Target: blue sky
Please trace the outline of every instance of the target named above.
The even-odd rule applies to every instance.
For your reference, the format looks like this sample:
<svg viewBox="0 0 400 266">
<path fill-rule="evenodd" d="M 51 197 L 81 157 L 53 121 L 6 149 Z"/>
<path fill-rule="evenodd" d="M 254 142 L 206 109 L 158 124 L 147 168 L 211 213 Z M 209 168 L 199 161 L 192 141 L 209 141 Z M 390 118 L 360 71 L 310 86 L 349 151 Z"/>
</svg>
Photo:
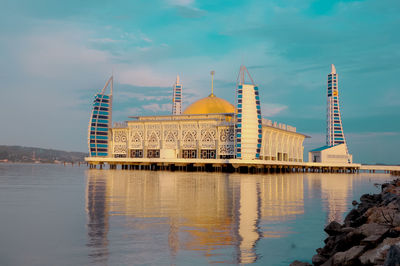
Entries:
<svg viewBox="0 0 400 266">
<path fill-rule="evenodd" d="M 400 73 L 400 34 L 400 0 L 334 1 L 317 0 L 213 1 L 177 0 L 143 1 L 102 1 L 2 0 L 2 14 L 0 18 L 0 59 L 2 130 L 0 144 L 14 144 L 81 151 L 87 151 L 86 137 L 92 96 L 101 89 L 110 75 L 114 71 L 114 121 L 125 121 L 129 115 L 170 114 L 171 89 L 176 74 L 180 74 L 184 89 L 184 106 L 210 93 L 210 70 L 215 70 L 215 94 L 233 102 L 236 77 L 241 63 L 245 64 L 260 88 L 264 116 L 272 120 L 297 126 L 297 130 L 313 137 L 305 142 L 305 150 L 324 145 L 325 134 L 326 77 L 330 70 L 330 64 L 335 64 L 339 75 L 340 96 L 344 129 L 350 151 L 357 162 L 372 163 L 400 163 L 400 93 L 397 78 Z"/>
</svg>

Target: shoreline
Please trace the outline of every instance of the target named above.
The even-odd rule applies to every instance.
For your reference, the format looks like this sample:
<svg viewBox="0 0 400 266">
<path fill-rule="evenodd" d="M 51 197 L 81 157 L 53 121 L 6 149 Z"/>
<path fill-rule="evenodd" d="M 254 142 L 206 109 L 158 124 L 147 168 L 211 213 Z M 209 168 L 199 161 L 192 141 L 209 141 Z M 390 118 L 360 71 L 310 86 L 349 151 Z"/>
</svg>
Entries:
<svg viewBox="0 0 400 266">
<path fill-rule="evenodd" d="M 400 179 L 398 178 L 388 183 L 381 184 L 381 192 L 378 194 L 365 194 L 361 196 L 360 203 L 353 201 L 353 205 L 357 206 L 349 212 L 344 220 L 343 224 L 333 221 L 327 225 L 323 230 L 329 235 L 324 241 L 326 246 L 316 249 L 317 254 L 312 257 L 312 264 L 307 262 L 295 261 L 290 264 L 292 266 L 298 266 L 321 265 L 325 266 L 338 265 L 381 265 L 390 266 L 400 265 Z"/>
</svg>

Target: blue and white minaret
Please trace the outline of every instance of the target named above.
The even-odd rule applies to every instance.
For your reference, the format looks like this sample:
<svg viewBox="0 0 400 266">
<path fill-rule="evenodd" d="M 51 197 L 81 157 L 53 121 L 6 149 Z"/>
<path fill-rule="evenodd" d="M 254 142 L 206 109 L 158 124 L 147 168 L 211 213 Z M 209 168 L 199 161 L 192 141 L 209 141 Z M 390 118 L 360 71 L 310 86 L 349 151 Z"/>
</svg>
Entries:
<svg viewBox="0 0 400 266">
<path fill-rule="evenodd" d="M 177 75 L 176 80 L 176 82 L 173 87 L 173 96 L 172 111 L 172 115 L 180 115 L 182 112 L 182 84 L 180 84 L 180 80 L 179 75 Z"/>
<path fill-rule="evenodd" d="M 326 145 L 330 147 L 335 146 L 341 144 L 345 144 L 347 148 L 345 136 L 343 130 L 339 100 L 338 77 L 335 66 L 332 63 L 331 68 L 331 73 L 328 74 L 327 89 L 327 124 Z"/>
<path fill-rule="evenodd" d="M 236 122 L 236 136 L 235 140 L 236 146 L 236 158 L 239 159 L 248 160 L 259 159 L 260 155 L 262 139 L 262 123 L 260 99 L 258 88 L 254 83 L 246 67 L 242 65 L 239 72 L 237 91 L 236 93 L 237 97 L 236 109 L 237 113 Z M 245 82 L 246 73 L 252 83 L 250 84 Z"/>
<path fill-rule="evenodd" d="M 88 130 L 88 137 L 89 155 L 92 157 L 103 156 L 101 157 L 107 157 L 108 153 L 109 128 L 111 128 L 112 118 L 112 104 L 113 82 L 113 76 L 111 76 L 101 91 L 95 95 L 93 103 L 93 107 L 90 119 Z M 108 94 L 105 93 L 106 89 L 110 85 L 110 93 Z"/>
</svg>

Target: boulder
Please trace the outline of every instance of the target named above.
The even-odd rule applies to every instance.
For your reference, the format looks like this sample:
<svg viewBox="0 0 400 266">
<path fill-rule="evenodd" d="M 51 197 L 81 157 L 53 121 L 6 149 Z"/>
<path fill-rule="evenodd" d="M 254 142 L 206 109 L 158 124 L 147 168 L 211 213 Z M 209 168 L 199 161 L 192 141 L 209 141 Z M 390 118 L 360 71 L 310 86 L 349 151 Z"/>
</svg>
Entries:
<svg viewBox="0 0 400 266">
<path fill-rule="evenodd" d="M 398 196 L 396 194 L 396 190 L 394 189 L 392 189 L 391 192 L 383 194 L 382 198 L 384 206 L 385 205 L 386 205 L 397 199 Z"/>
<path fill-rule="evenodd" d="M 397 213 L 399 213 L 397 209 L 394 208 L 392 204 L 389 206 L 373 207 L 368 210 L 364 215 L 368 217 L 367 222 L 369 223 L 373 223 L 386 224 L 391 225 L 393 222 L 394 218 Z"/>
<path fill-rule="evenodd" d="M 345 227 L 341 229 L 341 232 L 346 233 L 352 232 L 356 229 L 352 227 Z"/>
<path fill-rule="evenodd" d="M 360 234 L 361 234 L 366 237 L 373 235 L 383 235 L 388 232 L 390 228 L 389 226 L 375 223 L 370 223 L 368 224 L 364 224 L 354 231 Z"/>
<path fill-rule="evenodd" d="M 399 266 L 400 264 L 400 247 L 396 245 L 394 245 L 390 246 L 390 247 L 384 263 L 384 266 Z"/>
<path fill-rule="evenodd" d="M 352 209 L 346 217 L 345 216 L 344 222 L 345 226 L 350 227 L 350 226 L 354 227 L 354 221 L 361 216 L 360 212 L 356 209 Z"/>
<path fill-rule="evenodd" d="M 312 259 L 312 263 L 317 266 L 322 264 L 326 262 L 328 259 L 325 257 L 321 255 L 317 254 L 313 256 Z"/>
<path fill-rule="evenodd" d="M 303 262 L 296 260 L 294 261 L 289 265 L 292 266 L 312 266 L 312 265 L 306 262 Z"/>
<path fill-rule="evenodd" d="M 390 247 L 390 246 L 395 245 L 400 246 L 400 237 L 398 238 L 387 238 L 379 245 L 374 249 L 369 250 L 359 257 L 360 262 L 363 264 L 383 264 L 386 256 Z"/>
<path fill-rule="evenodd" d="M 400 225 L 400 212 L 397 212 L 394 216 L 393 218 L 392 225 L 395 227 L 399 227 Z"/>
<path fill-rule="evenodd" d="M 358 258 L 363 252 L 365 248 L 365 246 L 355 246 L 344 252 L 337 252 L 333 257 L 333 265 L 353 265 L 357 264 L 358 260 Z"/>
<path fill-rule="evenodd" d="M 381 200 L 381 194 L 370 195 L 368 194 L 363 194 L 360 199 L 361 203 L 358 206 L 357 210 L 358 210 L 361 215 L 371 207 L 375 206 L 379 204 Z"/>
<path fill-rule="evenodd" d="M 329 258 L 326 262 L 321 265 L 322 266 L 334 266 L 333 261 L 333 257 Z"/>
<path fill-rule="evenodd" d="M 338 222 L 334 221 L 333 221 L 327 225 L 324 230 L 328 235 L 333 236 L 331 235 L 336 235 L 341 233 L 341 226 Z"/>
</svg>

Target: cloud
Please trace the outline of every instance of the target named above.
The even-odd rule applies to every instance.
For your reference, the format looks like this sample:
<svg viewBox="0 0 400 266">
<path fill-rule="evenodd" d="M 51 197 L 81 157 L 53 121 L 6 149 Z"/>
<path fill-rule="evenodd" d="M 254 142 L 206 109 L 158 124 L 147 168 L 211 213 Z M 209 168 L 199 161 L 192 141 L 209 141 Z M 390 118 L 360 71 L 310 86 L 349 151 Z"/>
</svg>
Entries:
<svg viewBox="0 0 400 266">
<path fill-rule="evenodd" d="M 144 110 L 156 112 L 162 112 L 171 111 L 172 107 L 172 105 L 168 103 L 167 104 L 163 104 L 151 103 L 153 104 L 143 105 L 142 107 Z"/>
<path fill-rule="evenodd" d="M 176 6 L 177 9 L 179 14 L 183 17 L 188 18 L 199 18 L 205 15 L 206 13 L 205 11 L 197 8 L 185 6 Z"/>
<path fill-rule="evenodd" d="M 169 75 L 164 72 L 155 72 L 152 68 L 148 66 L 142 65 L 143 66 L 132 68 L 124 69 L 120 69 L 118 76 L 120 84 L 127 84 L 135 86 L 152 87 L 166 87 L 172 84 L 174 79 L 173 80 L 174 75 Z"/>
<path fill-rule="evenodd" d="M 168 1 L 170 5 L 177 6 L 189 6 L 193 5 L 195 1 L 193 0 L 170 0 Z"/>
<path fill-rule="evenodd" d="M 266 103 L 262 103 L 261 106 L 262 115 L 268 117 L 272 117 L 279 114 L 288 109 L 288 106 L 279 104 Z"/>
<path fill-rule="evenodd" d="M 93 38 L 95 39 L 90 39 L 91 42 L 98 43 L 116 43 L 121 42 L 121 40 L 117 40 L 109 38 Z"/>
<path fill-rule="evenodd" d="M 171 100 L 172 98 L 172 87 L 170 88 L 166 88 L 165 92 L 161 92 L 161 94 L 165 93 L 167 90 L 170 95 L 151 95 L 142 93 L 134 92 L 125 92 L 127 91 L 118 92 L 118 101 L 124 101 L 128 100 L 133 99 L 140 101 L 156 101 Z"/>
</svg>

